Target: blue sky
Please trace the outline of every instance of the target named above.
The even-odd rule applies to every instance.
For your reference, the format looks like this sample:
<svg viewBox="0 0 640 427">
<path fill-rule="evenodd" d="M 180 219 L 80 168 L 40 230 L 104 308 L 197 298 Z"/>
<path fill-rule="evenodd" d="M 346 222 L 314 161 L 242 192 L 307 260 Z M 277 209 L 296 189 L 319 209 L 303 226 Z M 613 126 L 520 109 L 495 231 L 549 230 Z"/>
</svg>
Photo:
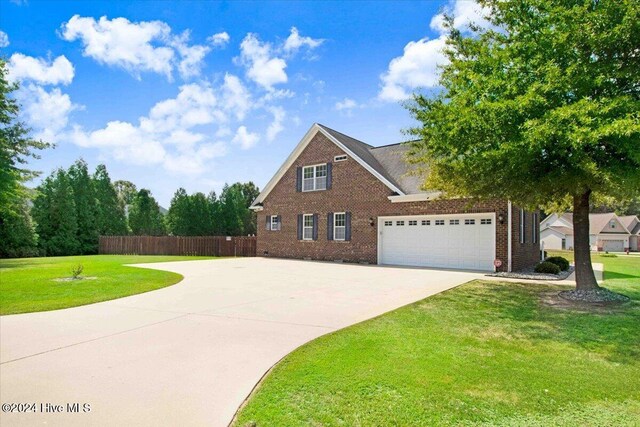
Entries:
<svg viewBox="0 0 640 427">
<path fill-rule="evenodd" d="M 56 143 L 56 148 L 47 150 L 31 166 L 47 174 L 57 167 L 66 167 L 81 156 L 93 167 L 105 162 L 113 180 L 125 179 L 150 190 L 165 207 L 178 186 L 189 192 L 219 190 L 225 182 L 252 181 L 262 188 L 313 123 L 319 122 L 376 146 L 403 141 L 401 130 L 413 124 L 409 114 L 400 104 L 412 91 L 437 89 L 437 64 L 444 62 L 441 50 L 444 40 L 440 13 L 446 9 L 456 16 L 456 26 L 462 28 L 471 21 L 482 22 L 481 10 L 473 1 L 433 2 L 223 2 L 195 1 L 80 2 L 0 0 L 0 49 L 9 62 L 9 77 L 23 84 L 17 96 L 23 106 L 23 118 L 33 129 L 34 135 Z"/>
</svg>

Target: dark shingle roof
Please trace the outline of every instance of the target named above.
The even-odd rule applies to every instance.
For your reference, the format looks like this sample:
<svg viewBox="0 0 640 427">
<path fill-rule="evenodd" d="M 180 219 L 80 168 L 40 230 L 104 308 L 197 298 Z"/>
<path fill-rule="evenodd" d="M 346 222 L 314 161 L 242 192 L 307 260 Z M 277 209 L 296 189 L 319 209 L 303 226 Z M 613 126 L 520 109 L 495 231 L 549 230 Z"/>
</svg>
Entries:
<svg viewBox="0 0 640 427">
<path fill-rule="evenodd" d="M 374 147 L 370 145 L 346 135 L 320 124 L 317 124 L 324 130 L 344 145 L 377 172 L 406 194 L 424 193 L 420 188 L 421 180 L 417 175 L 410 174 L 416 168 L 406 161 L 406 154 L 409 148 L 408 144 L 401 143 L 379 147 Z"/>
</svg>

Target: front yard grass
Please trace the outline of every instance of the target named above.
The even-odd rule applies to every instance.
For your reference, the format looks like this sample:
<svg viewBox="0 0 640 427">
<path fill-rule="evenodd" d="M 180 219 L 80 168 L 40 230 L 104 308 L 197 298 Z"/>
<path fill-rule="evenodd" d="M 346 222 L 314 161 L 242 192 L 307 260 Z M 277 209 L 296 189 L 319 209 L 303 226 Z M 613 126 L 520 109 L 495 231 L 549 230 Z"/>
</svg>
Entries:
<svg viewBox="0 0 640 427">
<path fill-rule="evenodd" d="M 125 266 L 125 264 L 161 262 L 203 259 L 208 257 L 166 256 L 141 256 L 95 255 L 90 256 L 55 257 L 14 259 L 0 259 L 0 315 L 24 313 L 60 309 L 109 300 L 162 288 L 179 282 L 183 277 L 176 273 Z M 55 279 L 70 277 L 72 269 L 81 263 L 84 268 L 82 275 L 92 279 L 66 281 L 56 281 Z"/>
<path fill-rule="evenodd" d="M 622 306 L 591 310 L 553 307 L 544 303 L 544 296 L 553 295 L 569 286 L 475 281 L 376 318 L 320 338 L 294 351 L 273 369 L 240 413 L 235 425 L 279 426 L 284 425 L 347 425 L 362 426 L 385 425 L 415 426 L 419 425 L 566 426 L 639 426 L 640 416 L 640 257 L 593 259 L 605 264 L 605 287 L 632 297 L 632 301 Z"/>
</svg>

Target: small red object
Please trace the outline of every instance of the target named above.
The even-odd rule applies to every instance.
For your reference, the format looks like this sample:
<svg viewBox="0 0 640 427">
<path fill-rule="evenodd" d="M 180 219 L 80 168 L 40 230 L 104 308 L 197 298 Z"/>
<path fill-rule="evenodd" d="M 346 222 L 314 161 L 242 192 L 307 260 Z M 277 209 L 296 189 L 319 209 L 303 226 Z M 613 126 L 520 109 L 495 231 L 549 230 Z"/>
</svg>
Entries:
<svg viewBox="0 0 640 427">
<path fill-rule="evenodd" d="M 502 266 L 502 261 L 499 259 L 495 259 L 494 261 L 494 265 L 497 269 L 498 268 Z"/>
</svg>

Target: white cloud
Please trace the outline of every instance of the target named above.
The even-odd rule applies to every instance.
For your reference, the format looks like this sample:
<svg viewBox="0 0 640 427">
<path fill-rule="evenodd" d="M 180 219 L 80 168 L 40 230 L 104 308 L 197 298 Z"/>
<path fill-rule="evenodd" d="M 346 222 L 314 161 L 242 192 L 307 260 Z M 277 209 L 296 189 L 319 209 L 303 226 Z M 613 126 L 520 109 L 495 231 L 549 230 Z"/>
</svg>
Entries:
<svg viewBox="0 0 640 427">
<path fill-rule="evenodd" d="M 18 100 L 22 105 L 21 114 L 25 122 L 33 129 L 35 138 L 42 139 L 48 142 L 58 142 L 61 138 L 62 131 L 67 127 L 70 113 L 75 110 L 82 107 L 72 103 L 69 95 L 62 93 L 59 88 L 54 88 L 49 91 L 35 84 L 29 84 L 20 88 L 16 95 Z"/>
<path fill-rule="evenodd" d="M 103 64 L 125 69 L 139 79 L 142 72 L 153 72 L 165 75 L 170 81 L 175 68 L 184 79 L 200 75 L 204 57 L 212 48 L 207 45 L 189 45 L 190 34 L 189 29 L 178 35 L 173 34 L 170 26 L 163 21 L 148 21 L 134 22 L 122 17 L 109 20 L 105 15 L 97 20 L 93 18 L 74 15 L 70 20 L 62 25 L 61 36 L 68 41 L 80 40 L 84 46 L 83 54 Z"/>
<path fill-rule="evenodd" d="M 8 35 L 4 32 L 0 30 L 0 48 L 3 48 L 9 46 L 9 39 Z"/>
<path fill-rule="evenodd" d="M 10 81 L 32 81 L 41 84 L 48 84 L 55 85 L 60 84 L 67 85 L 73 80 L 74 74 L 74 68 L 70 61 L 64 56 L 58 56 L 54 61 L 48 61 L 42 58 L 36 58 L 18 53 L 14 53 L 9 60 L 8 65 L 8 73 Z"/>
<path fill-rule="evenodd" d="M 176 97 L 158 102 L 150 110 L 148 115 L 140 118 L 138 124 L 120 121 L 111 121 L 102 129 L 88 132 L 76 126 L 71 140 L 81 147 L 96 147 L 116 159 L 130 164 L 161 165 L 171 172 L 180 172 L 179 165 L 185 165 L 187 161 L 192 162 L 194 167 L 184 167 L 183 172 L 187 174 L 199 173 L 205 161 L 225 154 L 224 143 L 212 141 L 210 137 L 211 132 L 198 130 L 203 126 L 227 123 L 229 114 L 233 114 L 233 108 L 220 101 L 224 98 L 222 88 L 215 88 L 206 83 L 193 83 L 183 85 Z"/>
<path fill-rule="evenodd" d="M 227 73 L 224 78 L 224 83 L 222 87 L 222 94 L 226 108 L 234 113 L 238 120 L 244 120 L 246 113 L 252 108 L 252 100 L 251 95 L 242 83 L 238 77 Z"/>
<path fill-rule="evenodd" d="M 207 41 L 215 47 L 223 47 L 230 41 L 230 37 L 228 33 L 226 32 L 220 32 L 222 33 L 217 33 L 207 38 Z"/>
<path fill-rule="evenodd" d="M 253 147 L 259 140 L 259 134 L 255 133 L 248 132 L 246 126 L 240 126 L 237 131 L 232 141 L 234 144 L 238 144 L 242 149 L 246 150 Z"/>
<path fill-rule="evenodd" d="M 381 75 L 381 89 L 378 95 L 379 100 L 394 102 L 409 99 L 413 90 L 421 88 L 432 88 L 438 86 L 439 74 L 439 66 L 447 65 L 448 61 L 443 52 L 446 40 L 446 31 L 443 25 L 445 13 L 454 16 L 454 27 L 462 31 L 467 31 L 471 22 L 482 28 L 489 28 L 490 24 L 486 19 L 490 10 L 481 6 L 474 1 L 456 0 L 446 7 L 444 12 L 436 15 L 431 19 L 430 27 L 441 35 L 434 39 L 423 38 L 417 41 L 411 41 L 405 46 L 403 55 L 392 59 L 386 72 Z"/>
<path fill-rule="evenodd" d="M 355 108 L 358 106 L 356 102 L 352 99 L 348 98 L 346 98 L 342 101 L 340 101 L 335 104 L 335 109 L 338 111 L 346 110 L 350 110 Z"/>
<path fill-rule="evenodd" d="M 183 32 L 180 36 L 175 37 L 169 44 L 174 47 L 181 57 L 177 67 L 180 74 L 184 79 L 191 77 L 200 75 L 200 73 L 204 58 L 211 49 L 211 47 L 203 45 L 193 45 L 189 46 L 188 43 L 190 37 L 190 33 L 188 30 Z"/>
<path fill-rule="evenodd" d="M 283 46 L 283 50 L 288 53 L 294 53 L 298 51 L 301 47 L 306 47 L 310 50 L 314 49 L 319 46 L 324 42 L 324 39 L 314 39 L 308 36 L 302 37 L 299 34 L 299 30 L 295 27 L 291 27 L 290 33 Z"/>
<path fill-rule="evenodd" d="M 190 175 L 194 176 L 199 175 L 206 171 L 208 168 L 210 160 L 215 158 L 224 156 L 227 152 L 227 148 L 225 142 L 216 142 L 203 144 L 196 149 L 185 150 L 178 155 L 174 156 L 167 156 L 164 160 L 163 165 L 167 171 L 182 175 Z"/>
<path fill-rule="evenodd" d="M 445 7 L 444 13 L 437 14 L 431 19 L 430 26 L 433 30 L 443 34 L 447 31 L 444 25 L 444 17 L 445 13 L 454 17 L 453 28 L 463 31 L 469 30 L 469 24 L 474 24 L 482 28 L 488 28 L 492 26 L 487 19 L 490 13 L 490 9 L 482 6 L 475 1 L 463 0 L 455 0 Z"/>
<path fill-rule="evenodd" d="M 81 40 L 84 46 L 83 54 L 94 59 L 100 63 L 123 68 L 137 77 L 141 71 L 150 71 L 166 75 L 170 79 L 173 67 L 172 63 L 175 54 L 173 49 L 164 45 L 169 41 L 171 30 L 166 23 L 159 21 L 152 21 L 135 23 L 121 17 L 110 20 L 105 16 L 101 17 L 98 21 L 91 17 L 81 17 L 75 14 L 70 20 L 62 25 L 62 37 L 68 41 Z"/>
<path fill-rule="evenodd" d="M 278 134 L 284 130 L 283 122 L 286 116 L 285 110 L 281 107 L 269 107 L 268 110 L 273 116 L 273 120 L 270 124 L 267 129 L 266 134 L 267 141 L 271 142 L 276 138 Z"/>
<path fill-rule="evenodd" d="M 414 42 L 410 42 L 405 46 L 403 56 L 395 58 L 390 62 L 387 72 L 381 76 L 382 87 L 378 97 L 384 101 L 399 101 L 409 98 L 411 90 L 419 88 L 429 88 L 437 86 L 439 77 L 438 66 L 446 64 L 447 59 L 443 52 L 446 40 L 445 35 L 436 39 L 430 40 L 426 38 Z"/>
<path fill-rule="evenodd" d="M 287 82 L 288 78 L 285 69 L 287 65 L 284 59 L 275 56 L 272 48 L 269 43 L 260 41 L 255 34 L 249 32 L 240 44 L 241 53 L 239 61 L 245 66 L 247 77 L 265 89 L 270 91 L 273 90 L 273 85 Z"/>
</svg>

